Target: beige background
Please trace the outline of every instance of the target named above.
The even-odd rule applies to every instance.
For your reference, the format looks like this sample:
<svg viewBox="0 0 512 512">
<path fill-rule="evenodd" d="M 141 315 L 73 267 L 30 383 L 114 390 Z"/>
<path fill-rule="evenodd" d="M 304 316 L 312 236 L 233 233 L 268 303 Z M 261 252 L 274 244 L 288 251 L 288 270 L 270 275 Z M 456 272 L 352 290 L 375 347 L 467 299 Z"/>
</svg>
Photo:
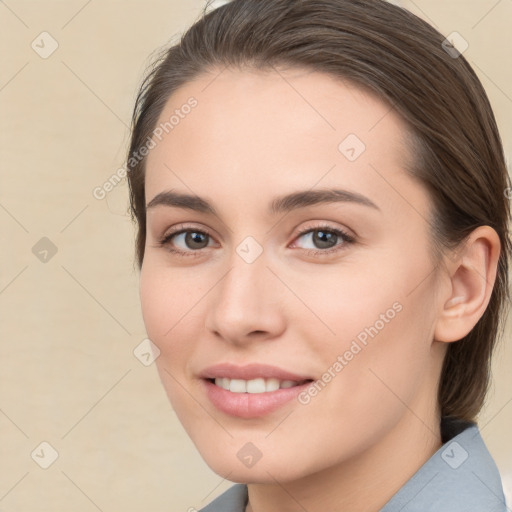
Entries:
<svg viewBox="0 0 512 512">
<path fill-rule="evenodd" d="M 151 53 L 176 37 L 197 17 L 204 3 L 199 0 L 131 1 L 97 0 L 47 1 L 8 0 L 0 3 L 0 109 L 1 184 L 0 197 L 0 228 L 2 235 L 0 270 L 0 510 L 5 511 L 182 511 L 201 507 L 231 485 L 209 470 L 180 426 L 159 383 L 154 365 L 145 367 L 132 352 L 146 336 L 138 300 L 138 276 L 133 263 L 133 228 L 127 213 L 127 188 L 125 179 L 102 200 L 94 199 L 93 189 L 104 184 L 123 164 L 133 100 Z M 436 26 L 445 36 L 457 30 L 470 45 L 465 54 L 480 76 L 493 104 L 509 158 L 512 153 L 512 73 L 510 62 L 512 43 L 512 0 L 416 0 L 401 3 Z M 495 382 L 487 406 L 480 419 L 482 433 L 512 494 L 512 346 L 509 327 L 495 364 Z M 48 237 L 58 250 L 43 262 L 31 251 L 41 238 Z M 49 36 L 38 36 L 46 30 L 59 45 L 55 52 L 44 59 L 31 47 L 32 41 L 39 54 L 52 48 Z M 46 470 L 39 465 L 51 462 L 52 449 L 41 442 L 48 442 L 59 456 Z"/>
</svg>

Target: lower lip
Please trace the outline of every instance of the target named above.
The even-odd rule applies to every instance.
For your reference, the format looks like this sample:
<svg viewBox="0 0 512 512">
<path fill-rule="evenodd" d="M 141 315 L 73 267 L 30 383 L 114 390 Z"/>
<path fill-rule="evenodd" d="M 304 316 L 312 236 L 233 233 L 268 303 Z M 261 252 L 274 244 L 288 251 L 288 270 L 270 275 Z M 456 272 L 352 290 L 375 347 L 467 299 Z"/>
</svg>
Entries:
<svg viewBox="0 0 512 512">
<path fill-rule="evenodd" d="M 210 400 L 217 409 L 226 414 L 242 418 L 254 418 L 269 414 L 283 406 L 287 403 L 296 398 L 298 394 L 309 386 L 311 382 L 289 388 L 285 388 L 274 391 L 262 393 L 235 393 L 224 389 L 203 378 L 206 393 Z"/>
</svg>

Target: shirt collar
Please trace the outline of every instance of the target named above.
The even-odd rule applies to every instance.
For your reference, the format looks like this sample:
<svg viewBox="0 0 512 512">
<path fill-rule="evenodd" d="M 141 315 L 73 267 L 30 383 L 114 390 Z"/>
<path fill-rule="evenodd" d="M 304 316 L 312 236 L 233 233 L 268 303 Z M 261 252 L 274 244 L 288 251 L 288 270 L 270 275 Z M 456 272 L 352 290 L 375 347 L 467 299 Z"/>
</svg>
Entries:
<svg viewBox="0 0 512 512">
<path fill-rule="evenodd" d="M 503 512 L 507 511 L 500 474 L 482 438 L 476 423 L 449 417 L 443 417 L 441 423 L 442 445 L 401 488 L 379 512 L 425 512 L 429 511 L 442 512 Z"/>
</svg>

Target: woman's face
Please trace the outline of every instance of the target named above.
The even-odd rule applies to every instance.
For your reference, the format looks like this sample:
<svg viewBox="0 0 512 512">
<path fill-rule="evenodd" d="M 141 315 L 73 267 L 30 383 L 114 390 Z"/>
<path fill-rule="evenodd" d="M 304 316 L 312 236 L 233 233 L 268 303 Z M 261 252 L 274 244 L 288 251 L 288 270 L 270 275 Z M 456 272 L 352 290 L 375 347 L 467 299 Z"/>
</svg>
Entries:
<svg viewBox="0 0 512 512">
<path fill-rule="evenodd" d="M 389 106 L 358 88 L 319 73 L 296 70 L 274 72 L 218 70 L 184 86 L 168 100 L 151 143 L 146 168 L 147 239 L 140 281 L 142 312 L 148 335 L 161 352 L 155 363 L 174 410 L 208 465 L 231 481 L 266 482 L 293 480 L 354 459 L 376 448 L 393 433 L 402 432 L 434 419 L 436 388 L 444 347 L 432 338 L 441 306 L 435 270 L 429 253 L 429 199 L 424 188 L 408 175 L 405 168 L 409 153 L 401 120 Z"/>
</svg>

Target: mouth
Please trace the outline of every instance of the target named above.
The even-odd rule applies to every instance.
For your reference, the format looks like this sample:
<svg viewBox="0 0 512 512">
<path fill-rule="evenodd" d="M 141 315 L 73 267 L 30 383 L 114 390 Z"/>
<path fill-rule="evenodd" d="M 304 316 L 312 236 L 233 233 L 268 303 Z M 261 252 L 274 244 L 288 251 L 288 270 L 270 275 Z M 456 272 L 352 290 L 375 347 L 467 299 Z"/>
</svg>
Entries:
<svg viewBox="0 0 512 512">
<path fill-rule="evenodd" d="M 314 381 L 311 379 L 304 379 L 299 381 L 287 380 L 280 380 L 276 378 L 257 378 L 249 380 L 239 379 L 231 379 L 226 377 L 205 379 L 216 386 L 232 393 L 244 393 L 257 394 L 270 393 L 282 389 L 287 389 L 300 386 Z"/>
<path fill-rule="evenodd" d="M 294 399 L 315 380 L 307 376 L 299 375 L 274 366 L 255 364 L 240 366 L 227 363 L 213 366 L 203 371 L 199 376 L 202 383 L 204 392 L 214 407 L 219 411 L 229 416 L 248 419 L 261 417 L 269 414 L 287 405 L 292 407 L 294 402 L 297 407 L 300 403 Z"/>
</svg>

